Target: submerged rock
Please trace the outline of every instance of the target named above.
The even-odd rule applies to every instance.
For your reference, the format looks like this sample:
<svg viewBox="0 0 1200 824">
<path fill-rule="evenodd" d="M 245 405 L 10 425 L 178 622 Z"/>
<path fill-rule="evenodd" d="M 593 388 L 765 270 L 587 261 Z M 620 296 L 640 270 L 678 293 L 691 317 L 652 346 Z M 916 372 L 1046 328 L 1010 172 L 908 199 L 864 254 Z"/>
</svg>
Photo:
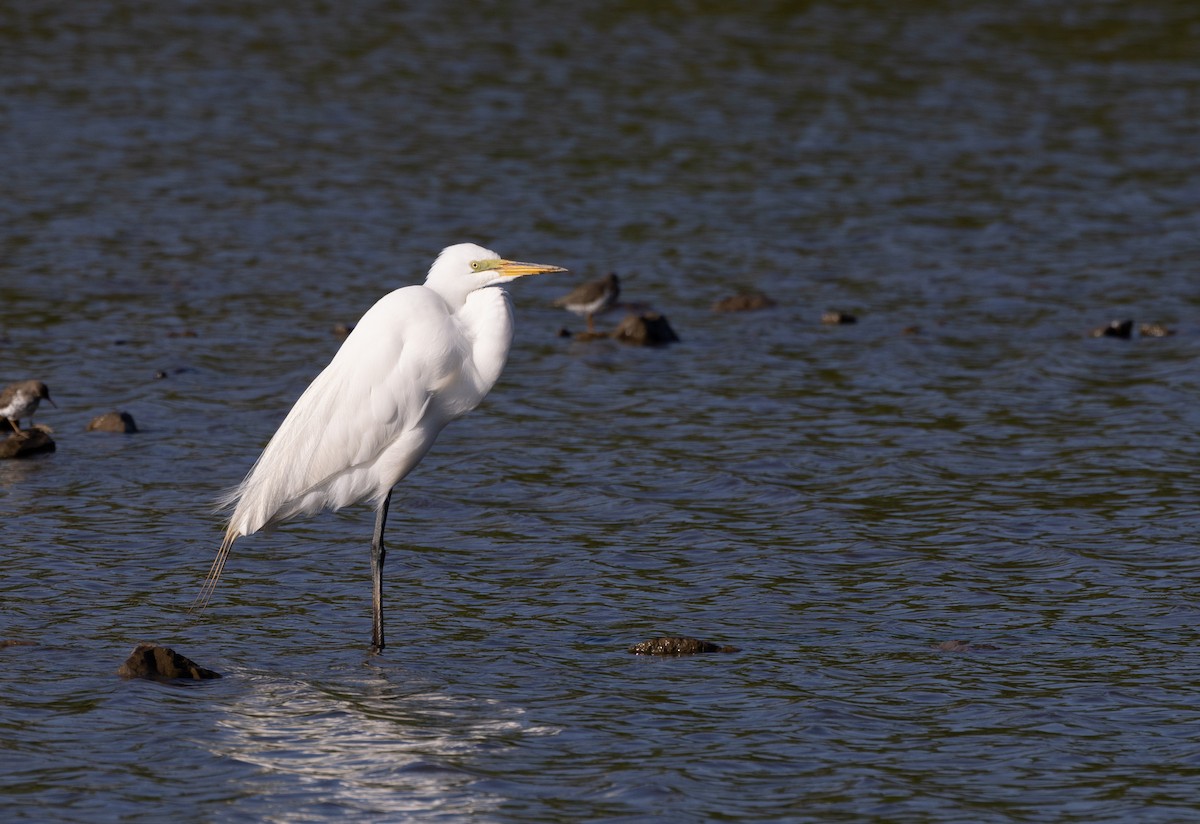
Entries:
<svg viewBox="0 0 1200 824">
<path fill-rule="evenodd" d="M 56 444 L 50 434 L 49 428 L 38 425 L 24 429 L 19 433 L 12 433 L 0 440 L 0 459 L 9 458 L 21 458 L 56 450 Z"/>
<path fill-rule="evenodd" d="M 659 637 L 630 646 L 628 650 L 631 654 L 644 655 L 675 656 L 720 652 L 727 653 L 740 651 L 737 647 L 729 646 L 722 646 L 711 642 L 685 637 Z"/>
<path fill-rule="evenodd" d="M 948 640 L 936 645 L 935 649 L 948 652 L 970 652 L 975 651 L 994 650 L 998 648 L 993 645 L 987 644 L 973 644 L 963 640 Z"/>
<path fill-rule="evenodd" d="M 112 411 L 99 416 L 90 421 L 85 431 L 93 431 L 123 433 L 134 433 L 138 431 L 133 418 L 127 411 Z"/>
<path fill-rule="evenodd" d="M 1159 323 L 1142 323 L 1139 328 L 1140 334 L 1145 337 L 1167 337 L 1175 334 L 1175 330 Z"/>
<path fill-rule="evenodd" d="M 1112 320 L 1107 325 L 1095 328 L 1090 334 L 1094 337 L 1110 337 L 1122 339 L 1131 339 L 1134 321 L 1130 319 L 1124 320 Z"/>
<path fill-rule="evenodd" d="M 712 303 L 712 311 L 719 312 L 730 312 L 753 311 L 768 308 L 775 306 L 775 302 L 765 294 L 756 291 L 728 296 L 720 299 Z"/>
<path fill-rule="evenodd" d="M 625 343 L 648 346 L 661 345 L 679 341 L 678 337 L 670 326 L 665 316 L 655 311 L 648 311 L 638 314 L 627 315 L 611 334 L 611 337 Z"/>
<path fill-rule="evenodd" d="M 220 673 L 201 667 L 172 649 L 151 643 L 140 643 L 118 670 L 117 674 L 125 678 L 168 679 L 187 679 L 198 680 L 218 678 L 222 677 Z"/>
<path fill-rule="evenodd" d="M 838 325 L 853 324 L 857 322 L 857 317 L 850 313 L 838 311 L 827 311 L 822 313 L 821 318 L 821 323 L 829 325 Z"/>
<path fill-rule="evenodd" d="M 559 337 L 568 337 L 579 343 L 587 343 L 590 341 L 605 341 L 612 336 L 607 332 L 573 332 L 565 327 L 557 333 Z"/>
<path fill-rule="evenodd" d="M 17 646 L 38 646 L 37 642 L 18 639 L 0 639 L 0 648 L 3 648 Z"/>
</svg>

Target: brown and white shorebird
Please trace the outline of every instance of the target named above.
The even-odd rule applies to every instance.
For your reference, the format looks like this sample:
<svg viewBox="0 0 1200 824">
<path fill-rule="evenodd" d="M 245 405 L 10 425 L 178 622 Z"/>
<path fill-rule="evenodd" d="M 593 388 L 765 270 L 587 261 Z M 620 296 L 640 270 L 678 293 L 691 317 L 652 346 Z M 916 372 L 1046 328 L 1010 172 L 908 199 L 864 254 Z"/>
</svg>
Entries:
<svg viewBox="0 0 1200 824">
<path fill-rule="evenodd" d="M 19 424 L 21 418 L 28 418 L 32 426 L 32 416 L 41 400 L 45 400 L 53 406 L 57 406 L 50 397 L 47 385 L 39 380 L 25 380 L 10 384 L 0 391 L 0 417 L 7 421 L 14 431 L 20 435 L 22 431 Z"/>
<path fill-rule="evenodd" d="M 611 273 L 604 277 L 582 284 L 564 296 L 555 300 L 553 305 L 570 311 L 586 318 L 588 331 L 594 332 L 593 317 L 610 309 L 616 304 L 620 293 L 619 279 L 616 273 Z"/>
</svg>

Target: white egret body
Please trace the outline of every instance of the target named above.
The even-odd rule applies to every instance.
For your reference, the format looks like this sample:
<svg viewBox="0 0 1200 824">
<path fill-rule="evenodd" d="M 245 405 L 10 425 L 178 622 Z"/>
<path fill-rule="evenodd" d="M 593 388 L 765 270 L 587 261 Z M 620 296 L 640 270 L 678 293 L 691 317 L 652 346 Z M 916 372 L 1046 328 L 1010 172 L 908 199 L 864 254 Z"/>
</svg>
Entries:
<svg viewBox="0 0 1200 824">
<path fill-rule="evenodd" d="M 281 521 L 368 500 L 378 510 L 372 549 L 373 584 L 373 649 L 383 650 L 381 571 L 385 554 L 382 539 L 392 488 L 419 463 L 445 425 L 475 408 L 495 384 L 506 362 L 514 332 L 511 300 L 500 285 L 525 275 L 565 271 L 560 267 L 503 260 L 496 253 L 473 244 L 460 244 L 444 249 L 429 271 L 424 285 L 404 287 L 381 298 L 359 321 L 332 360 L 301 395 L 244 480 L 222 500 L 234 509 L 226 534 L 196 604 L 202 608 L 210 598 L 235 540 Z"/>
</svg>

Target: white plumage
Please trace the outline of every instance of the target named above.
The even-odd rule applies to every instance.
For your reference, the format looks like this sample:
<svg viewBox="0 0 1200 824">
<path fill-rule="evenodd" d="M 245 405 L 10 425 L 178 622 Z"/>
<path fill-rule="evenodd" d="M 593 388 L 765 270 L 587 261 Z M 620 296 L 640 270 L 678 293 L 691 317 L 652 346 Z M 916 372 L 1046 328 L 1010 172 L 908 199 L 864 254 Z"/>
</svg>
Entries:
<svg viewBox="0 0 1200 824">
<path fill-rule="evenodd" d="M 392 488 L 419 463 L 445 425 L 476 407 L 500 377 L 512 342 L 513 316 L 509 296 L 499 285 L 525 275 L 566 270 L 561 267 L 506 261 L 491 251 L 469 243 L 445 248 L 429 271 L 424 285 L 401 288 L 381 298 L 359 321 L 332 360 L 301 395 L 242 483 L 221 499 L 233 511 L 226 535 L 196 604 L 204 606 L 212 594 L 234 541 L 274 523 L 368 500 L 378 511 L 373 553 L 375 585 L 374 649 L 383 649 L 380 579 L 383 557 L 382 533 Z"/>
</svg>

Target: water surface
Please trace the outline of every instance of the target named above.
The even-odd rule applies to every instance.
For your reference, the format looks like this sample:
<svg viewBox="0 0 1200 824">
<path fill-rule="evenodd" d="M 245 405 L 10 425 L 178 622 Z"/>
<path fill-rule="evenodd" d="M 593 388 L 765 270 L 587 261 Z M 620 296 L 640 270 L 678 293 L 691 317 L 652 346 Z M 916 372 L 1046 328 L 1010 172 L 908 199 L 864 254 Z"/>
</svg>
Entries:
<svg viewBox="0 0 1200 824">
<path fill-rule="evenodd" d="M 1195 531 L 1197 412 L 1200 16 L 1190 3 L 796 3 L 734 10 L 703 2 L 551 10 L 534 4 L 96 4 L 82 11 L 34 1 L 0 11 L 0 379 L 43 378 L 59 404 L 36 416 L 56 429 L 55 455 L 0 463 L 0 636 L 40 642 L 0 650 L 0 797 L 9 820 L 227 819 L 322 822 L 356 814 L 395 820 L 1177 821 L 1200 805 Z M 224 527 L 211 502 L 243 475 L 294 399 L 338 348 L 335 324 L 351 323 L 385 291 L 419 280 L 439 248 L 464 239 L 573 272 L 514 285 L 518 334 L 505 376 L 479 411 L 450 428 L 393 500 L 386 588 L 390 648 L 369 659 L 369 511 L 355 507 L 239 542 L 209 611 L 187 614 Z M 626 297 L 663 310 L 683 342 L 659 351 L 557 337 L 582 322 L 549 306 L 578 280 L 620 272 Z M 227 677 L 197 685 L 122 682 L 113 672 L 139 640 L 166 643 Z M 664 633 L 737 644 L 741 653 L 672 660 L 634 658 L 625 646 Z M 713 300 L 749 287 L 766 291 L 778 306 L 745 316 L 712 313 Z M 1173 328 L 1172 337 L 1090 338 L 1091 328 L 1124 316 Z M 143 432 L 127 438 L 82 432 L 88 419 L 114 407 L 130 410 Z M 952 638 L 995 647 L 963 654 L 934 649 Z M 855 313 L 857 325 L 822 326 L 828 309 Z"/>
</svg>

